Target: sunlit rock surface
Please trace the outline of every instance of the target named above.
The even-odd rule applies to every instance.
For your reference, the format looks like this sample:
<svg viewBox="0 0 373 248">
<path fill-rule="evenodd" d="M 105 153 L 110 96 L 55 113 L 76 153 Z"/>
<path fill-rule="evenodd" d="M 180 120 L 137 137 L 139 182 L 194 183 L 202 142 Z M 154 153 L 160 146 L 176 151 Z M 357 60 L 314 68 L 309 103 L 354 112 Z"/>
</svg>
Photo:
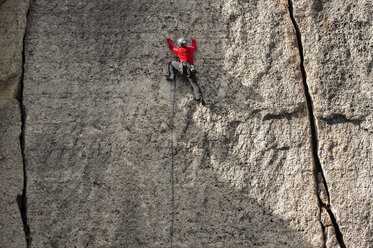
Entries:
<svg viewBox="0 0 373 248">
<path fill-rule="evenodd" d="M 373 7 L 372 1 L 358 1 L 315 1 L 311 4 L 307 1 L 296 1 L 295 8 L 296 18 L 302 33 L 306 69 L 317 120 L 319 140 L 319 155 L 330 193 L 330 204 L 341 229 L 346 247 L 369 247 L 373 245 L 373 218 L 371 214 L 373 193 L 373 172 L 372 168 L 373 154 L 373 75 L 372 71 L 373 61 L 373 46 L 372 37 L 373 31 L 371 11 Z"/>
</svg>

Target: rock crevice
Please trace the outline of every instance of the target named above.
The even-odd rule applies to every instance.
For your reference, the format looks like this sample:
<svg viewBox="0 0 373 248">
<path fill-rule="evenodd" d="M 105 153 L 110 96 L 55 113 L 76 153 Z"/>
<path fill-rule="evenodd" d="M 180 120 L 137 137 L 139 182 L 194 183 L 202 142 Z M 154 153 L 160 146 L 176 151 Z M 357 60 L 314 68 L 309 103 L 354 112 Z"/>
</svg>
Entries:
<svg viewBox="0 0 373 248">
<path fill-rule="evenodd" d="M 300 30 L 294 17 L 293 8 L 293 4 L 291 0 L 288 0 L 289 15 L 295 31 L 296 35 L 297 44 L 299 51 L 300 67 L 302 79 L 304 94 L 307 105 L 310 127 L 311 143 L 311 147 L 314 166 L 314 171 L 316 190 L 318 202 L 320 210 L 320 221 L 322 228 L 323 232 L 324 243 L 324 247 L 326 247 L 327 238 L 325 225 L 321 219 L 321 214 L 325 208 L 329 216 L 331 222 L 336 234 L 336 238 L 341 248 L 345 248 L 346 247 L 344 243 L 343 236 L 336 219 L 331 209 L 330 202 L 330 196 L 327 184 L 321 164 L 320 159 L 318 153 L 318 142 L 316 122 L 315 117 L 313 111 L 313 104 L 312 99 L 307 82 L 307 75 L 304 66 L 304 59 L 302 42 Z"/>
<path fill-rule="evenodd" d="M 24 230 L 27 248 L 31 247 L 31 241 L 30 228 L 28 223 L 27 208 L 27 171 L 26 164 L 27 166 L 25 155 L 25 136 L 26 114 L 25 107 L 23 103 L 23 89 L 24 75 L 25 67 L 24 69 L 25 61 L 25 44 L 27 25 L 28 17 L 30 8 L 29 4 L 26 16 L 26 26 L 24 35 L 23 39 L 22 58 L 22 71 L 19 90 L 17 97 L 17 99 L 19 102 L 21 117 L 21 123 L 20 144 L 21 152 L 23 167 L 23 186 L 22 195 L 17 195 L 17 201 L 21 215 L 23 226 L 23 230 Z"/>
</svg>

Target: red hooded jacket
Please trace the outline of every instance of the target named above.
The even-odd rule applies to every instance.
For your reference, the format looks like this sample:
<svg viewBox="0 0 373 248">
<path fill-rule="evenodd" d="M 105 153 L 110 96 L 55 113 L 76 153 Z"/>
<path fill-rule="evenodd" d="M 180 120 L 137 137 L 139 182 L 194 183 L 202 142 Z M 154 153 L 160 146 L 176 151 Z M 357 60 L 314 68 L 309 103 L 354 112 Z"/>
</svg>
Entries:
<svg viewBox="0 0 373 248">
<path fill-rule="evenodd" d="M 185 62 L 185 61 L 190 63 L 193 64 L 193 56 L 196 49 L 196 41 L 194 40 L 192 40 L 193 46 L 191 47 L 180 47 L 180 48 L 173 46 L 173 45 L 170 39 L 167 39 L 170 49 L 174 52 L 178 54 L 181 63 Z"/>
</svg>

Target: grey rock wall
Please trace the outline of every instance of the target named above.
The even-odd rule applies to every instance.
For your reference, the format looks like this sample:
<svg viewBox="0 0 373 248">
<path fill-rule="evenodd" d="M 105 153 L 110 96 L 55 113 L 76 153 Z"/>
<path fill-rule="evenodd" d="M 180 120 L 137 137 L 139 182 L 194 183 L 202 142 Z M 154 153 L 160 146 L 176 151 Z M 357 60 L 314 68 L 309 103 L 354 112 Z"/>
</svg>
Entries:
<svg viewBox="0 0 373 248">
<path fill-rule="evenodd" d="M 4 50 L 9 54 L 17 54 L 12 63 L 1 61 L 1 76 L 16 75 L 13 85 L 0 92 L 9 99 L 2 104 L 1 139 L 1 155 L 1 171 L 7 174 L 0 204 L 8 209 L 1 216 L 1 225 L 9 225 L 14 229 L 1 229 L 1 237 L 8 237 L 11 231 L 15 240 L 3 238 L 0 247 L 25 247 L 21 216 L 14 200 L 23 190 L 23 163 L 26 167 L 27 183 L 27 222 L 30 226 L 32 240 L 28 247 L 168 247 L 180 247 L 369 247 L 373 245 L 371 208 L 372 100 L 372 48 L 371 2 L 360 0 L 341 4 L 336 1 L 249 1 L 237 0 L 213 1 L 179 0 L 139 1 L 76 1 L 34 0 L 31 5 L 25 43 L 25 68 L 22 103 L 25 111 L 23 118 L 24 164 L 19 139 L 22 118 L 16 100 L 22 75 L 22 41 L 27 1 L 14 16 L 22 21 L 17 22 L 18 47 Z M 177 57 L 169 50 L 165 38 L 167 34 L 175 41 L 179 36 L 196 37 L 198 46 L 195 58 L 198 80 L 207 102 L 206 106 L 197 105 L 187 80 L 180 77 L 176 79 L 176 97 L 173 103 L 173 83 L 165 80 L 167 62 Z M 174 203 L 175 211 L 172 236 L 170 232 L 172 214 L 172 179 L 174 184 Z M 0 6 L 0 11 L 6 6 L 17 1 L 8 0 Z M 173 152 L 174 170 L 170 167 Z"/>
<path fill-rule="evenodd" d="M 196 35 L 198 44 L 196 59 L 199 81 L 206 97 L 207 107 L 197 106 L 189 86 L 183 79 L 177 79 L 176 112 L 174 122 L 175 165 L 175 203 L 177 207 L 174 226 L 174 247 L 299 247 L 322 246 L 323 240 L 314 182 L 307 113 L 301 85 L 301 75 L 297 65 L 298 53 L 287 8 L 274 2 L 247 3 L 206 1 L 178 2 L 160 1 L 156 2 L 138 1 L 133 3 L 92 1 L 86 4 L 76 1 L 66 3 L 37 0 L 31 9 L 28 38 L 24 97 L 27 114 L 26 137 L 26 153 L 29 177 L 28 191 L 30 223 L 34 247 L 61 246 L 118 247 L 164 247 L 169 245 L 171 212 L 170 151 L 172 85 L 163 79 L 168 60 L 176 58 L 168 49 L 165 39 L 166 33 L 174 37 Z"/>
<path fill-rule="evenodd" d="M 372 247 L 372 228 L 373 218 L 371 214 L 373 193 L 372 189 L 373 133 L 372 123 L 373 97 L 373 76 L 372 72 L 373 58 L 372 50 L 373 46 L 372 37 L 373 32 L 371 11 L 373 4 L 369 1 L 320 1 L 312 3 L 305 1 L 296 1 L 295 8 L 296 18 L 302 33 L 304 49 L 305 64 L 317 122 L 319 145 L 319 154 L 330 194 L 330 207 L 339 223 L 346 247 Z"/>
<path fill-rule="evenodd" d="M 22 76 L 22 61 L 23 39 L 25 31 L 26 21 L 26 13 L 28 9 L 28 1 L 18 0 L 10 0 L 6 1 L 0 1 L 0 183 L 0 247 L 13 248 L 19 248 L 26 247 L 26 242 L 23 224 L 19 207 L 22 207 L 22 198 L 24 185 L 23 168 L 23 163 L 20 140 L 21 130 L 21 112 L 19 100 L 20 98 L 20 83 Z"/>
</svg>

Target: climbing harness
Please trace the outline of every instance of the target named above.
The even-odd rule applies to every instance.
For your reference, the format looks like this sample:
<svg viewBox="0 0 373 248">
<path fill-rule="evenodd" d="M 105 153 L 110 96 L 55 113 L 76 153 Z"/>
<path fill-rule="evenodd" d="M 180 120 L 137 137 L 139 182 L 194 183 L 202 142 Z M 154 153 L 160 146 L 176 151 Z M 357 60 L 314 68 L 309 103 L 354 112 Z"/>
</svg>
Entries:
<svg viewBox="0 0 373 248">
<path fill-rule="evenodd" d="M 171 124 L 170 122 L 171 130 L 171 200 L 172 210 L 171 217 L 170 238 L 170 247 L 172 248 L 173 246 L 174 223 L 175 217 L 175 206 L 174 201 L 175 203 L 174 190 L 174 146 L 173 142 L 174 138 L 174 120 L 175 112 L 176 92 L 176 78 L 174 78 L 173 81 L 174 86 L 173 87 L 173 92 L 172 109 Z"/>
<path fill-rule="evenodd" d="M 195 66 L 192 64 L 188 62 L 184 62 L 179 64 L 179 72 L 182 76 L 184 72 L 186 72 L 188 77 L 190 77 L 191 72 L 192 73 L 193 73 L 197 72 L 195 70 Z"/>
</svg>

